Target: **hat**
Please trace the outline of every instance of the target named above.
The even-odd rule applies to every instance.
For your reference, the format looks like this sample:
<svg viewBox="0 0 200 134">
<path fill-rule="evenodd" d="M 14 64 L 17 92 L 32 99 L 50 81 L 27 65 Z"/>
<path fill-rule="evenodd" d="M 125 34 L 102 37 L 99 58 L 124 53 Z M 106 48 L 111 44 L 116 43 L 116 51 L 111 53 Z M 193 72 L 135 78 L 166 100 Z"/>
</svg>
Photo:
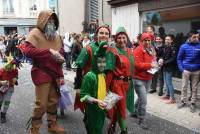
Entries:
<svg viewBox="0 0 200 134">
<path fill-rule="evenodd" d="M 91 70 L 95 72 L 98 72 L 98 68 L 97 64 L 98 62 L 98 58 L 102 58 L 105 57 L 106 51 L 108 46 L 106 41 L 102 41 L 99 43 L 99 47 L 95 50 L 94 55 L 94 57 L 92 59 L 92 66 Z"/>
<path fill-rule="evenodd" d="M 142 41 L 146 39 L 150 39 L 151 41 L 152 38 L 150 34 L 145 32 L 143 33 L 142 33 L 140 41 L 141 40 Z"/>
<path fill-rule="evenodd" d="M 115 41 L 116 41 L 118 35 L 122 33 L 126 35 L 127 39 L 129 38 L 126 31 L 124 27 L 118 27 L 117 32 L 116 30 Z"/>
<path fill-rule="evenodd" d="M 22 65 L 20 60 L 15 58 L 11 56 L 11 54 L 7 57 L 7 61 L 4 65 L 3 68 L 7 70 L 11 70 L 16 69 L 16 67 L 20 68 Z"/>
<path fill-rule="evenodd" d="M 106 41 L 102 41 L 99 43 L 99 47 L 95 50 L 94 55 L 96 57 L 101 57 L 105 56 L 106 50 L 108 46 Z"/>
</svg>

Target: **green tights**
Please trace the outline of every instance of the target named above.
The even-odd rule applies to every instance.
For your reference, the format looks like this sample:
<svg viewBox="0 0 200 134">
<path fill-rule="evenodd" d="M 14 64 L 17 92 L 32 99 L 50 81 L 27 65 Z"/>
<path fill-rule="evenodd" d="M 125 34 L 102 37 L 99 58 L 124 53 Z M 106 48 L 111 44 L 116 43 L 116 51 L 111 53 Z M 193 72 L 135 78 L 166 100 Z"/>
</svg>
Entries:
<svg viewBox="0 0 200 134">
<path fill-rule="evenodd" d="M 121 131 L 126 131 L 127 127 L 126 126 L 125 118 L 124 120 L 118 112 L 117 114 L 117 120 L 121 129 Z"/>
</svg>

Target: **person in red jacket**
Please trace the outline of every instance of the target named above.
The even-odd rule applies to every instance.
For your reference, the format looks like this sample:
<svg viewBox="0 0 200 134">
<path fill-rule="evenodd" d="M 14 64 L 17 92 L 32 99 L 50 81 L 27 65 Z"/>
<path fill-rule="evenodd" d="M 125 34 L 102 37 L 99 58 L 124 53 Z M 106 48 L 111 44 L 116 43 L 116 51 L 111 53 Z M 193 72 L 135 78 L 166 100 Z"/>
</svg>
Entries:
<svg viewBox="0 0 200 134">
<path fill-rule="evenodd" d="M 147 71 L 151 69 L 151 68 L 158 67 L 158 63 L 154 62 L 156 58 L 156 53 L 154 48 L 151 44 L 151 35 L 147 33 L 143 33 L 141 37 L 140 45 L 134 50 L 135 68 L 133 75 L 133 81 L 136 93 L 138 97 L 138 98 L 136 101 L 135 107 L 136 107 L 135 113 L 139 120 L 139 125 L 144 129 L 148 129 L 148 127 L 145 120 L 146 111 L 147 99 L 147 91 L 149 90 L 151 83 L 153 75 Z"/>
</svg>

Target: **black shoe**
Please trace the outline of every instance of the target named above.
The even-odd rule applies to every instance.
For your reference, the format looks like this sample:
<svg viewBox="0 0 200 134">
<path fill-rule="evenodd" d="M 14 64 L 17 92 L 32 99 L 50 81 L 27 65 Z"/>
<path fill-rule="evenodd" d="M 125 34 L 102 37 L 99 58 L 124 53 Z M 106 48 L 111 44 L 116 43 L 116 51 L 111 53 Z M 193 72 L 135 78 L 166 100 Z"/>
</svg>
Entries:
<svg viewBox="0 0 200 134">
<path fill-rule="evenodd" d="M 163 92 L 161 91 L 159 91 L 158 96 L 163 96 Z"/>
<path fill-rule="evenodd" d="M 142 129 L 148 130 L 149 128 L 147 124 L 145 119 L 139 119 L 138 124 Z"/>
<path fill-rule="evenodd" d="M 133 112 L 130 116 L 133 118 L 138 118 L 138 116 L 137 112 Z"/>
<path fill-rule="evenodd" d="M 64 110 L 60 110 L 60 113 L 61 117 L 65 117 L 65 115 Z"/>
<path fill-rule="evenodd" d="M 181 102 L 177 104 L 177 108 L 179 109 L 185 107 L 186 105 L 187 104 L 183 101 L 181 101 Z"/>
<path fill-rule="evenodd" d="M 191 101 L 192 96 L 191 95 L 188 99 L 188 101 Z"/>
<path fill-rule="evenodd" d="M 190 112 L 193 113 L 196 111 L 196 107 L 195 103 L 191 103 L 190 108 Z"/>
<path fill-rule="evenodd" d="M 200 117 L 200 112 L 199 115 Z"/>
<path fill-rule="evenodd" d="M 108 129 L 108 134 L 114 134 L 115 132 L 116 127 L 116 123 L 111 123 Z"/>
<path fill-rule="evenodd" d="M 127 128 L 125 131 L 121 131 L 121 134 L 127 134 L 128 133 Z"/>
<path fill-rule="evenodd" d="M 5 123 L 6 121 L 6 113 L 1 112 L 1 123 Z"/>
<path fill-rule="evenodd" d="M 152 89 L 148 92 L 151 94 L 156 92 L 156 90 L 154 89 Z"/>
</svg>

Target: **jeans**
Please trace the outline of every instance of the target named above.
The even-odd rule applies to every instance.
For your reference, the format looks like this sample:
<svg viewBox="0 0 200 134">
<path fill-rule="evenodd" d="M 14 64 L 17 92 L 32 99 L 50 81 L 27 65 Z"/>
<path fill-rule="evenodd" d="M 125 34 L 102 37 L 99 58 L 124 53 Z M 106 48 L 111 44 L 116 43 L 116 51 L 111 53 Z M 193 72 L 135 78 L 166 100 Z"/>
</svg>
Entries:
<svg viewBox="0 0 200 134">
<path fill-rule="evenodd" d="M 147 93 L 150 88 L 150 87 L 152 80 L 145 80 L 133 79 L 133 80 L 135 91 L 138 97 L 136 101 L 136 111 L 139 118 L 144 118 L 146 114 L 147 97 Z"/>
<path fill-rule="evenodd" d="M 164 80 L 166 85 L 167 91 L 166 96 L 170 96 L 171 99 L 174 99 L 174 89 L 172 81 L 172 72 L 170 71 L 163 71 Z"/>
</svg>

